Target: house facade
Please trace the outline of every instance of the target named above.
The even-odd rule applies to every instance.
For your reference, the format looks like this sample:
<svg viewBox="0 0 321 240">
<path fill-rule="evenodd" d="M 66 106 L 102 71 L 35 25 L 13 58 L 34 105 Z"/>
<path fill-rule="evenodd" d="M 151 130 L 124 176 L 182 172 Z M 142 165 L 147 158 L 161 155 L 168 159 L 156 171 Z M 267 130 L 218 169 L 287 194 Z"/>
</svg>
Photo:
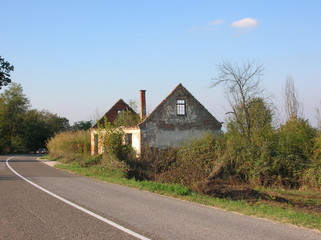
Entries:
<svg viewBox="0 0 321 240">
<path fill-rule="evenodd" d="M 128 128 L 122 126 L 122 129 L 125 134 L 125 143 L 131 145 L 135 150 L 138 156 L 140 155 L 142 150 L 142 146 L 147 146 L 159 148 L 165 148 L 169 146 L 173 146 L 176 147 L 187 141 L 198 138 L 207 133 L 212 133 L 216 134 L 221 132 L 221 128 L 222 124 L 181 84 L 180 84 L 146 117 L 146 105 L 145 90 L 140 90 L 140 115 L 141 121 L 137 126 Z M 102 153 L 102 149 L 99 145 L 98 129 L 94 126 L 91 131 L 92 147 L 92 154 Z"/>
</svg>

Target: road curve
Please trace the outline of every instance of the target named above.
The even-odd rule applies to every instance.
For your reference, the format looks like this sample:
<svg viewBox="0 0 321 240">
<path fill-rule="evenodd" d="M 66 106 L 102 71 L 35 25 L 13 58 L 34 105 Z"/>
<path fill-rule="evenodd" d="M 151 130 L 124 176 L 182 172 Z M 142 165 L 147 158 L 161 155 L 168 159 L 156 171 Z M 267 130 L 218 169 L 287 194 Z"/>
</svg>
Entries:
<svg viewBox="0 0 321 240">
<path fill-rule="evenodd" d="M 30 155 L 12 157 L 7 165 L 8 156 L 0 156 L 0 200 L 1 204 L 0 219 L 0 239 L 137 239 L 137 237 L 98 219 L 52 196 L 27 182 L 11 171 L 8 165 L 24 178 L 54 194 L 74 204 L 137 234 L 148 239 L 261 239 L 303 240 L 321 239 L 320 232 L 233 213 L 217 209 L 170 198 L 126 187 L 85 178 L 50 167 L 36 160 L 36 156 Z"/>
</svg>

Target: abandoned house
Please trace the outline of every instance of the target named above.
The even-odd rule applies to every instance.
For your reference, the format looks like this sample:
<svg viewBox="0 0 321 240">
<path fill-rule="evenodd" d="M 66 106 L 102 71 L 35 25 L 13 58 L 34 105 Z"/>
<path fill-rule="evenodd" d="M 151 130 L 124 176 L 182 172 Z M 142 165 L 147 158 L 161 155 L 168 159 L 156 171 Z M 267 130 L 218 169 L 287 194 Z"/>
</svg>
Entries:
<svg viewBox="0 0 321 240">
<path fill-rule="evenodd" d="M 136 127 L 121 127 L 124 133 L 124 143 L 131 145 L 139 156 L 142 150 L 142 146 L 147 146 L 161 148 L 169 146 L 177 146 L 192 139 L 199 138 L 206 133 L 221 133 L 221 124 L 195 97 L 180 83 L 147 117 L 146 114 L 146 99 L 145 90 L 140 90 L 140 121 Z M 98 121 L 102 123 L 106 117 L 109 122 L 113 123 L 120 112 L 127 111 L 136 112 L 126 103 L 121 99 Z M 103 130 L 99 129 L 96 123 L 91 130 L 91 155 L 103 153 L 103 147 L 100 140 L 103 136 Z"/>
</svg>

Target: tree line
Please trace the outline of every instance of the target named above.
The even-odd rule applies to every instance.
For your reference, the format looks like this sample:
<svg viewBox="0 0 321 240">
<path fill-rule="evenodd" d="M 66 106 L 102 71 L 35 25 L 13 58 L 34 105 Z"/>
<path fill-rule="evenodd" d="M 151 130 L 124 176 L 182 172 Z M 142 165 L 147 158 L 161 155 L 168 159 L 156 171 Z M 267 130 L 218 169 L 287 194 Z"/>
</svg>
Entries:
<svg viewBox="0 0 321 240">
<path fill-rule="evenodd" d="M 22 153 L 35 151 L 39 148 L 44 148 L 48 139 L 58 132 L 67 130 L 70 127 L 68 119 L 64 118 L 45 110 L 40 111 L 31 108 L 29 99 L 24 95 L 22 85 L 15 83 L 11 83 L 13 84 L 0 95 L 0 153 Z"/>
<path fill-rule="evenodd" d="M 10 73 L 14 68 L 10 63 L 6 61 L 0 55 L 0 88 L 8 86 L 0 95 L 0 153 L 20 153 L 33 152 L 40 148 L 45 148 L 47 141 L 57 133 L 64 131 L 71 130 L 75 131 L 78 130 L 89 129 L 91 126 L 91 121 L 79 121 L 70 126 L 69 121 L 67 118 L 59 116 L 46 110 L 42 110 L 32 109 L 28 97 L 23 93 L 23 89 L 21 85 L 16 83 L 12 83 Z"/>
</svg>

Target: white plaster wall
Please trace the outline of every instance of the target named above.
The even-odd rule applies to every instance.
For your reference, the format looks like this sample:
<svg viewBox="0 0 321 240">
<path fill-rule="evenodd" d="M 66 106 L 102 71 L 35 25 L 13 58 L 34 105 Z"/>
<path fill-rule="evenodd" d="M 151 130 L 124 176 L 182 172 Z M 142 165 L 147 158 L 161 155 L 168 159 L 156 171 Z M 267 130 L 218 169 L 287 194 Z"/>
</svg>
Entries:
<svg viewBox="0 0 321 240">
<path fill-rule="evenodd" d="M 106 131 L 104 130 L 100 130 L 92 129 L 91 132 L 91 155 L 95 155 L 95 150 L 94 152 L 95 146 L 95 139 L 94 141 L 95 137 L 94 137 L 97 133 L 98 135 L 98 154 L 102 154 L 104 152 L 103 145 L 104 136 L 106 133 Z"/>
<path fill-rule="evenodd" d="M 139 129 L 123 129 L 124 133 L 127 134 L 131 133 L 132 135 L 132 146 L 134 150 L 135 150 L 137 155 L 140 155 L 141 153 L 141 130 Z"/>
<path fill-rule="evenodd" d="M 157 132 L 156 137 L 155 139 L 154 137 L 154 141 L 149 142 L 149 146 L 162 147 L 171 146 L 175 146 L 175 147 L 179 146 L 184 143 L 195 139 L 199 139 L 205 134 L 213 133 L 213 131 L 199 130 L 176 130 L 174 131 L 161 131 Z"/>
</svg>

